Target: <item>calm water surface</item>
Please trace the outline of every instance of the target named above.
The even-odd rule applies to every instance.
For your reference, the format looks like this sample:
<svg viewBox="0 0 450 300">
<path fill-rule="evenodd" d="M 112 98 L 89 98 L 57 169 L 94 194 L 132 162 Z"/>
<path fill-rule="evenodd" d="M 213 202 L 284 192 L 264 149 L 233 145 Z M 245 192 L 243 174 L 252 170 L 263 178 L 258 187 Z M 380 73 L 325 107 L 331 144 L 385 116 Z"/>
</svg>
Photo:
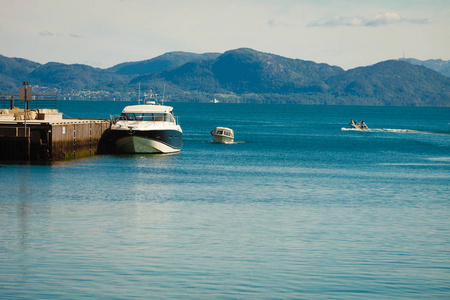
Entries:
<svg viewBox="0 0 450 300">
<path fill-rule="evenodd" d="M 340 299 L 449 299 L 450 292 L 450 108 L 408 108 L 174 103 L 174 113 L 180 117 L 184 135 L 183 152 L 173 155 L 108 155 L 54 164 L 50 166 L 0 165 L 0 299 L 165 299 L 169 298 Z M 118 113 L 129 103 L 61 101 L 58 108 L 70 117 L 105 118 Z M 237 143 L 230 145 L 211 144 L 209 132 L 218 125 L 234 128 Z M 351 119 L 364 120 L 372 130 L 368 132 L 342 130 Z"/>
</svg>

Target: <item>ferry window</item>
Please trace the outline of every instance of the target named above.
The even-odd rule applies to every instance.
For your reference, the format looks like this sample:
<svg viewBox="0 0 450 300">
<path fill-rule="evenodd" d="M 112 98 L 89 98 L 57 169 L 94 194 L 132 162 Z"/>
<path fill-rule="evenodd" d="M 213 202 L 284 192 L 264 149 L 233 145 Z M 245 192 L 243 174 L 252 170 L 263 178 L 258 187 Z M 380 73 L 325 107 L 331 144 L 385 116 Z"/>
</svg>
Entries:
<svg viewBox="0 0 450 300">
<path fill-rule="evenodd" d="M 154 114 L 155 120 L 156 121 L 164 121 L 164 114 Z"/>
<path fill-rule="evenodd" d="M 142 120 L 145 121 L 152 121 L 154 120 L 153 115 L 154 114 L 149 113 L 151 114 L 143 114 L 143 116 Z"/>
<path fill-rule="evenodd" d="M 217 134 L 223 134 L 223 131 L 217 131 Z"/>
<path fill-rule="evenodd" d="M 124 120 L 134 120 L 135 118 L 134 114 L 130 113 L 122 113 L 121 115 L 121 119 Z"/>
</svg>

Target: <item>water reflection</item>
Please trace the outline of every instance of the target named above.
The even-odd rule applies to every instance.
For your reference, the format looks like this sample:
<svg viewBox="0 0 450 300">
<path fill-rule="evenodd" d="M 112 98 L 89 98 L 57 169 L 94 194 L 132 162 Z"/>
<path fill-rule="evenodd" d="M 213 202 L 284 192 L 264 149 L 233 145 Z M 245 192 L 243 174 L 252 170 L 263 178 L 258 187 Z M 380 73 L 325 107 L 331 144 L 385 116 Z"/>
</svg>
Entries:
<svg viewBox="0 0 450 300">
<path fill-rule="evenodd" d="M 22 171 L 21 175 L 18 179 L 19 186 L 18 187 L 18 193 L 17 212 L 18 229 L 19 243 L 18 251 L 23 252 L 27 249 L 29 244 L 28 241 L 30 235 L 29 226 L 29 217 L 31 208 L 30 205 L 30 200 L 32 200 L 32 193 L 30 184 L 30 169 L 26 166 Z"/>
</svg>

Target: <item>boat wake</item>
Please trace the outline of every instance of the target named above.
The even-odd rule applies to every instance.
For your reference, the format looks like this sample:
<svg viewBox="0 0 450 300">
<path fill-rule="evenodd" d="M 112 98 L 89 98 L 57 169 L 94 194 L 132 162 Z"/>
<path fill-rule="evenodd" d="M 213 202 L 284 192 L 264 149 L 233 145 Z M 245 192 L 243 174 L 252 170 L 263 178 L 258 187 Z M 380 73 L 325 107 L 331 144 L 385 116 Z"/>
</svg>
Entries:
<svg viewBox="0 0 450 300">
<path fill-rule="evenodd" d="M 450 163 L 450 157 L 430 157 L 432 158 L 428 158 L 428 160 L 438 162 L 445 162 Z"/>
<path fill-rule="evenodd" d="M 194 142 L 198 142 L 204 144 L 222 144 L 229 145 L 238 144 L 242 144 L 247 143 L 244 141 L 236 141 L 228 143 L 220 143 L 214 142 L 211 140 L 207 140 L 199 138 L 187 138 L 183 137 L 184 142 L 185 141 Z"/>
<path fill-rule="evenodd" d="M 235 141 L 231 144 L 243 144 L 246 142 L 244 141 Z"/>
<path fill-rule="evenodd" d="M 349 131 L 368 132 L 382 132 L 401 133 L 407 133 L 426 134 L 433 134 L 432 132 L 422 131 L 406 129 L 394 129 L 384 128 L 376 129 L 378 128 L 369 129 L 349 128 L 341 128 L 341 131 Z"/>
<path fill-rule="evenodd" d="M 246 142 L 244 141 L 236 141 L 224 143 L 220 143 L 212 141 L 208 141 L 204 143 L 218 144 L 229 145 L 238 144 L 242 144 Z"/>
</svg>

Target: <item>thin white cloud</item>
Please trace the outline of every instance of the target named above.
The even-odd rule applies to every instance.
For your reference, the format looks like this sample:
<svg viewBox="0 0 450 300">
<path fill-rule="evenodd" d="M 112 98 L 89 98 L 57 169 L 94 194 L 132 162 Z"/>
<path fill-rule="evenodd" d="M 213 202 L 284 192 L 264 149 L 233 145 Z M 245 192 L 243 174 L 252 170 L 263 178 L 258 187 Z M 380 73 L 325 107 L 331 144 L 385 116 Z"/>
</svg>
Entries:
<svg viewBox="0 0 450 300">
<path fill-rule="evenodd" d="M 271 19 L 267 22 L 268 25 L 273 28 L 282 26 L 284 27 L 288 27 L 289 25 L 289 24 L 284 22 L 280 22 L 273 18 Z"/>
<path fill-rule="evenodd" d="M 308 27 L 325 27 L 348 26 L 363 26 L 372 27 L 403 23 L 418 24 L 429 24 L 428 19 L 410 19 L 402 17 L 397 13 L 393 12 L 388 12 L 386 13 L 380 14 L 367 18 L 359 16 L 351 17 L 338 16 L 330 19 L 323 19 L 312 22 L 308 24 Z"/>
<path fill-rule="evenodd" d="M 61 36 L 61 34 L 59 33 L 55 33 L 48 31 L 41 31 L 43 32 L 39 32 L 38 35 L 43 36 Z M 71 33 L 72 34 L 68 34 L 69 37 L 76 38 L 83 38 L 79 35 L 75 34 Z"/>
<path fill-rule="evenodd" d="M 51 32 L 47 31 L 41 31 L 43 32 L 39 32 L 38 35 L 43 36 L 51 36 L 55 35 Z"/>
</svg>

